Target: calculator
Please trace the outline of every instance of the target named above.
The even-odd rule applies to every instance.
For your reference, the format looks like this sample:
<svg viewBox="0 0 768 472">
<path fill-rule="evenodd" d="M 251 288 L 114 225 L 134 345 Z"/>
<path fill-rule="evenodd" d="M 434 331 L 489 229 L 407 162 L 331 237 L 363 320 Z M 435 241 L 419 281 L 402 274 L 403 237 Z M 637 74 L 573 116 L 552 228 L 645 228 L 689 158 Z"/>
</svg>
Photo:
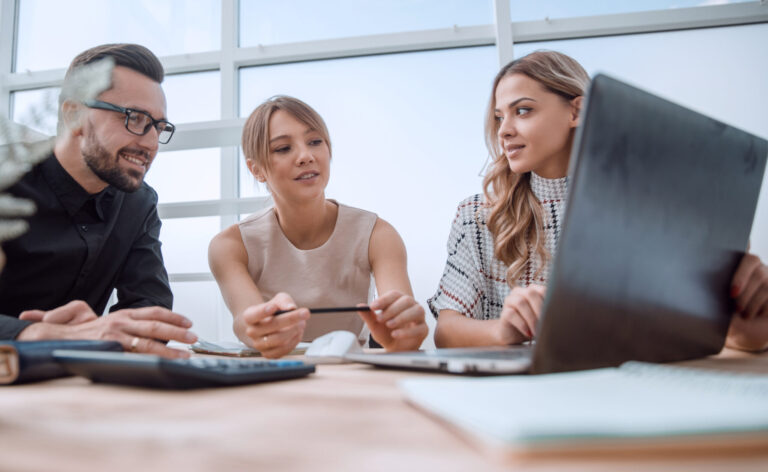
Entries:
<svg viewBox="0 0 768 472">
<path fill-rule="evenodd" d="M 303 377 L 315 371 L 315 367 L 296 360 L 247 360 L 227 358 L 194 357 L 187 359 L 167 359 L 155 355 L 128 353 L 63 350 L 54 350 L 53 357 L 67 372 L 88 378 L 94 382 L 167 389 L 184 389 L 242 385 Z"/>
</svg>

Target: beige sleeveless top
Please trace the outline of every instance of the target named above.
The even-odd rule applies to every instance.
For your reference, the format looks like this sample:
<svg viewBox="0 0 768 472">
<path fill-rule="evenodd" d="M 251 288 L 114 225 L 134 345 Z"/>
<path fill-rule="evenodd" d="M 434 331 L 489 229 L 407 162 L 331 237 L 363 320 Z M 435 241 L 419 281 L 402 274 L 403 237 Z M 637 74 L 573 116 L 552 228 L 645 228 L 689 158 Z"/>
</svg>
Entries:
<svg viewBox="0 0 768 472">
<path fill-rule="evenodd" d="M 286 238 L 278 222 L 274 208 L 265 209 L 246 218 L 239 223 L 240 232 L 248 257 L 248 271 L 266 301 L 279 292 L 287 292 L 299 307 L 330 307 L 351 306 L 368 302 L 371 279 L 371 268 L 368 255 L 370 237 L 377 218 L 377 214 L 336 203 L 333 199 L 329 200 L 339 206 L 335 227 L 329 239 L 322 246 L 308 250 L 298 249 Z M 364 323 L 357 313 L 345 313 L 312 315 L 308 321 L 302 341 L 310 341 L 333 330 L 346 330 L 362 336 Z"/>
</svg>

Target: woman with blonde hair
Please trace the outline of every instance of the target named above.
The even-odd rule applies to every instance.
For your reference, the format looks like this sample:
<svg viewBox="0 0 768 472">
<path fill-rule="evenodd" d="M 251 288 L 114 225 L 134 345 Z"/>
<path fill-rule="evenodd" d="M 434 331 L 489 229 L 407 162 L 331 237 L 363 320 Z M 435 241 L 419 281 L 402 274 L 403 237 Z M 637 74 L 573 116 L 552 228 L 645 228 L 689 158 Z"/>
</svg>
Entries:
<svg viewBox="0 0 768 472">
<path fill-rule="evenodd" d="M 376 341 L 389 351 L 417 349 L 428 333 L 423 308 L 414 301 L 407 272 L 405 247 L 395 228 L 373 213 L 344 205 L 325 197 L 325 191 L 330 175 L 331 144 L 328 131 L 322 117 L 306 103 L 292 97 L 276 96 L 259 105 L 249 117 L 244 127 L 242 145 L 249 170 L 259 182 L 266 183 L 274 201 L 274 206 L 250 216 L 215 236 L 209 247 L 209 264 L 234 319 L 234 332 L 240 340 L 271 358 L 280 357 L 292 351 L 301 340 L 309 341 L 332 330 L 347 330 L 361 336 L 365 324 Z M 371 310 L 354 313 L 310 315 L 308 307 L 356 306 L 368 302 L 372 274 L 380 296 L 370 303 Z M 278 310 L 288 312 L 276 316 Z"/>
<path fill-rule="evenodd" d="M 553 51 L 536 51 L 504 66 L 494 79 L 485 125 L 486 142 L 492 161 L 484 180 L 484 193 L 467 198 L 459 204 L 448 241 L 448 260 L 437 292 L 427 303 L 438 320 L 435 336 L 436 346 L 445 347 L 506 345 L 522 343 L 535 337 L 537 321 L 543 305 L 550 262 L 556 250 L 567 196 L 569 159 L 584 95 L 589 83 L 589 76 L 579 63 L 565 54 Z M 754 255 L 746 254 L 734 276 L 732 293 L 742 317 L 734 317 L 728 339 L 729 346 L 745 349 L 758 349 L 768 347 L 768 268 Z"/>
</svg>

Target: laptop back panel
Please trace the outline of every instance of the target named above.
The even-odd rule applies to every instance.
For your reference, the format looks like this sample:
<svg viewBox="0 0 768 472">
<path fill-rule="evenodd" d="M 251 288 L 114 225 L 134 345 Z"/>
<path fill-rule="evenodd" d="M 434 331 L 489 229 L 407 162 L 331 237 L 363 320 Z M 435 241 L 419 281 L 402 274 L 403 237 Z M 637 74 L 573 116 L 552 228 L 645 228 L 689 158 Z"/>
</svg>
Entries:
<svg viewBox="0 0 768 472">
<path fill-rule="evenodd" d="M 747 245 L 768 152 L 766 141 L 608 77 L 598 74 L 592 81 L 571 157 L 571 185 L 567 210 L 534 352 L 533 371 L 539 373 L 614 366 L 629 360 L 657 362 L 675 361 L 717 353 L 722 348 L 732 312 L 729 294 L 731 278 Z"/>
</svg>

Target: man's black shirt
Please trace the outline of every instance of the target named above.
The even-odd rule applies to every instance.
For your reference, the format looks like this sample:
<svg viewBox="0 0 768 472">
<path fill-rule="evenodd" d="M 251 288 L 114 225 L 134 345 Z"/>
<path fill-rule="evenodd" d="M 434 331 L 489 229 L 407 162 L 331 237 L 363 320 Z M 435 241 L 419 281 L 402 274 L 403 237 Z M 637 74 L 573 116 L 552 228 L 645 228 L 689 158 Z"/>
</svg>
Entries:
<svg viewBox="0 0 768 472">
<path fill-rule="evenodd" d="M 31 309 L 50 310 L 74 300 L 85 300 L 97 314 L 103 313 L 113 289 L 117 287 L 118 301 L 110 310 L 150 306 L 172 307 L 172 296 L 162 258 L 159 237 L 161 224 L 156 210 L 157 194 L 145 183 L 134 193 L 125 193 L 110 186 L 98 194 L 89 195 L 67 172 L 52 154 L 9 189 L 10 194 L 35 201 L 38 210 L 29 220 L 30 230 L 18 238 L 2 244 L 8 260 L 0 276 L 0 313 L 8 316 L 0 316 L 0 339 L 15 338 L 29 323 L 16 319 L 22 311 Z"/>
</svg>

